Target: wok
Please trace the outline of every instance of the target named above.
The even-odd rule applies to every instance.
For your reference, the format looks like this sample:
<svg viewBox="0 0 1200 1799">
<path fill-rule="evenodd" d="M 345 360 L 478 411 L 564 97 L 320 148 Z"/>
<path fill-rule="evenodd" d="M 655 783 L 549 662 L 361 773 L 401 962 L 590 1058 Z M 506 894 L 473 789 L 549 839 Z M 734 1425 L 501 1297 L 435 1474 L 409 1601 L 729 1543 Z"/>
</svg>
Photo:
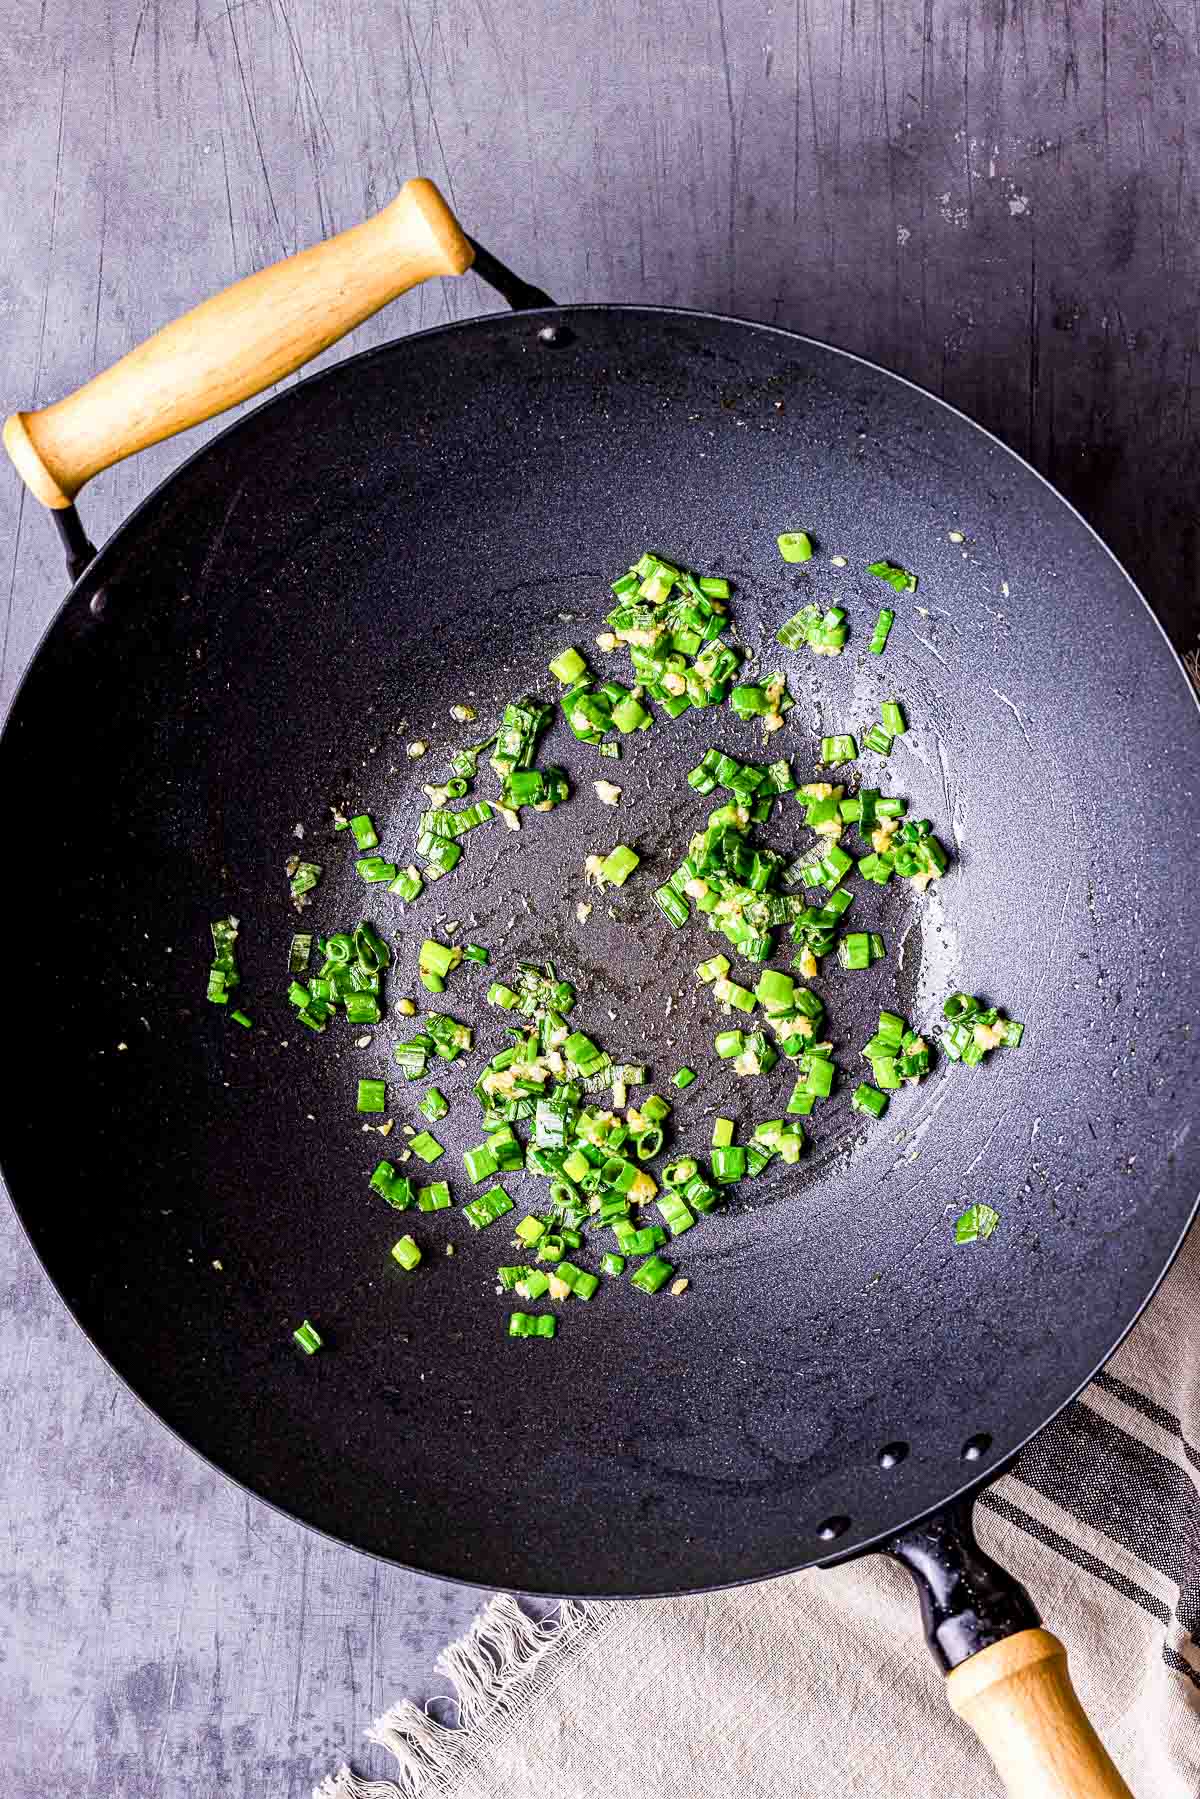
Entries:
<svg viewBox="0 0 1200 1799">
<path fill-rule="evenodd" d="M 434 189 L 417 181 L 372 221 L 218 296 L 58 405 L 10 419 L 5 439 L 23 477 L 56 518 L 77 578 L 23 681 L 0 746 L 8 816 L 34 822 L 0 889 L 11 1013 L 21 1033 L 0 1132 L 3 1172 L 32 1245 L 78 1322 L 121 1377 L 184 1441 L 263 1499 L 365 1552 L 459 1581 L 579 1595 L 679 1594 L 887 1548 L 917 1575 L 934 1653 L 1015 1792 L 1125 1792 L 1071 1695 L 1063 1656 L 1024 1591 L 974 1545 L 969 1500 L 1107 1359 L 1155 1289 L 1192 1217 L 1200 1178 L 1196 1070 L 1193 858 L 1200 738 L 1191 688 L 1135 584 L 1075 511 L 1024 462 L 952 408 L 880 368 L 785 330 L 668 308 L 552 304 L 464 237 Z M 712 1063 L 713 1008 L 692 970 L 715 947 L 698 922 L 675 932 L 650 901 L 710 806 L 683 779 L 708 745 L 759 755 L 758 736 L 724 709 L 660 721 L 611 765 L 555 724 L 543 757 L 569 768 L 573 801 L 520 833 L 477 833 L 459 870 L 408 908 L 357 881 L 329 808 L 370 810 L 404 862 L 426 783 L 518 693 L 552 689 L 546 661 L 571 641 L 589 650 L 615 573 L 647 547 L 734 582 L 738 630 L 766 670 L 782 660 L 798 702 L 778 743 L 807 777 L 819 734 L 858 726 L 899 694 L 913 726 L 879 774 L 956 851 L 950 874 L 922 902 L 893 886 L 859 893 L 855 923 L 882 931 L 890 953 L 873 971 L 820 980 L 840 1061 L 851 1070 L 882 1005 L 929 1025 L 950 990 L 978 991 L 1026 1021 L 1025 1045 L 972 1070 L 945 1064 L 871 1125 L 849 1107 L 853 1075 L 818 1113 L 799 1167 L 771 1169 L 678 1246 L 689 1293 L 653 1302 L 620 1281 L 563 1318 L 553 1346 L 509 1341 L 493 1281 L 508 1240 L 468 1230 L 459 1210 L 421 1220 L 428 1254 L 417 1279 L 388 1262 L 397 1222 L 365 1185 L 384 1147 L 353 1111 L 359 1076 L 389 1074 L 389 1028 L 306 1038 L 285 1003 L 289 855 L 300 847 L 326 871 L 305 922 L 327 931 L 368 915 L 398 944 L 391 995 L 415 990 L 417 944 L 450 920 L 492 951 L 491 969 L 457 976 L 445 998 L 492 1052 L 503 1039 L 482 994 L 519 960 L 550 960 L 581 992 L 574 1021 L 664 1085 L 680 1063 L 704 1072 L 675 1108 L 678 1145 L 704 1153 L 716 1111 L 750 1122 L 781 1110 L 789 1073 L 740 1084 Z M 424 331 L 287 388 L 203 446 L 95 554 L 72 503 L 99 469 L 270 385 L 420 278 L 462 272 L 473 260 L 518 310 Z M 839 595 L 855 634 L 833 666 L 775 651 L 774 629 L 798 604 Z M 204 1001 L 210 919 L 237 914 L 248 1033 Z M 642 853 L 639 876 L 577 923 L 584 855 L 624 837 Z M 883 589 L 859 570 L 881 555 L 920 572 L 882 660 L 862 654 Z M 477 1111 L 453 1069 L 445 1167 L 479 1136 Z M 989 1242 L 956 1247 L 951 1220 L 976 1199 L 1002 1213 Z M 820 556 L 799 569 L 779 562 L 775 533 L 802 525 L 818 534 Z M 328 1349 L 305 1361 L 290 1333 L 309 1315 Z M 601 774 L 626 790 L 618 815 L 592 794 Z M 392 1087 L 392 1114 L 416 1122 L 417 1090 Z"/>
</svg>

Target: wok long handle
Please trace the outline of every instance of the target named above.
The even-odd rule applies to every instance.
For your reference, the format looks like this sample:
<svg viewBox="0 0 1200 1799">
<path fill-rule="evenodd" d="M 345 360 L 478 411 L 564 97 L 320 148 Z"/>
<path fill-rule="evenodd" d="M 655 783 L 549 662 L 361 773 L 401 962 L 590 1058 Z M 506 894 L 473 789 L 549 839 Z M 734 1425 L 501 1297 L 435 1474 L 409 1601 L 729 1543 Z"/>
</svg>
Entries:
<svg viewBox="0 0 1200 1799">
<path fill-rule="evenodd" d="M 928 1645 L 946 1676 L 947 1695 L 952 1708 L 976 1731 L 1013 1799 L 1134 1799 L 1085 1714 L 1070 1682 L 1065 1646 L 1041 1626 L 1040 1617 L 1025 1587 L 980 1547 L 974 1535 L 972 1494 L 908 1528 L 887 1544 L 887 1552 L 903 1563 L 917 1584 Z"/>
<path fill-rule="evenodd" d="M 947 1674 L 946 1688 L 951 1707 L 975 1730 L 1013 1799 L 1134 1799 L 1085 1714 L 1069 1677 L 1066 1648 L 1054 1635 L 1041 1628 L 1027 1629 L 985 1648 Z"/>
<path fill-rule="evenodd" d="M 366 222 L 234 284 L 170 324 L 78 390 L 40 411 L 15 413 L 5 422 L 3 443 L 34 497 L 52 510 L 67 508 L 90 477 L 140 450 L 203 421 L 259 393 L 311 359 L 399 295 L 433 276 L 464 274 L 475 252 L 436 187 L 425 178 L 406 182 L 396 199 Z"/>
</svg>

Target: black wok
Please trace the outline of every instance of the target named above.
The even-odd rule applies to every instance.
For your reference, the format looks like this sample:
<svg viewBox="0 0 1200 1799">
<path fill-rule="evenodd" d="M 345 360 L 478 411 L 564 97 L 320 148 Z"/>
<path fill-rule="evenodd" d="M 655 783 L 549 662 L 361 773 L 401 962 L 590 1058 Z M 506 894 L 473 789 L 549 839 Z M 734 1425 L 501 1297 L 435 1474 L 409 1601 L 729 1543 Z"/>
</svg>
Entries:
<svg viewBox="0 0 1200 1799">
<path fill-rule="evenodd" d="M 1107 1358 L 1158 1284 L 1192 1216 L 1200 1180 L 1197 1074 L 1194 855 L 1200 740 L 1192 691 L 1138 589 L 1076 512 L 1019 458 L 950 407 L 873 365 L 782 330 L 663 308 L 576 306 L 499 314 L 397 341 L 284 391 L 207 445 L 146 500 L 94 560 L 70 500 L 95 469 L 274 380 L 416 278 L 463 267 L 470 253 L 428 193 L 411 190 L 380 220 L 219 300 L 96 389 L 9 427 L 9 447 L 83 569 L 21 685 L 0 748 L 13 854 L 0 895 L 10 1017 L 20 1022 L 0 1136 L 12 1200 L 49 1275 L 98 1350 L 168 1425 L 229 1476 L 310 1525 L 376 1555 L 460 1581 L 586 1595 L 666 1594 L 761 1578 L 871 1547 L 891 1547 L 933 1582 L 926 1608 L 944 1666 L 1028 1638 L 1030 1600 L 973 1546 L 963 1494 L 1001 1469 Z M 799 1168 L 772 1170 L 679 1245 L 687 1297 L 653 1302 L 617 1281 L 563 1318 L 553 1346 L 508 1341 L 493 1276 L 508 1239 L 467 1229 L 459 1211 L 419 1220 L 429 1254 L 418 1279 L 388 1262 L 398 1223 L 365 1185 L 383 1146 L 354 1116 L 355 1082 L 388 1071 L 389 1028 L 358 1050 L 349 1025 L 307 1039 L 284 1002 L 293 826 L 326 874 L 306 921 L 327 930 L 366 915 L 400 942 L 392 994 L 414 991 L 417 943 L 450 918 L 492 949 L 492 970 L 457 977 L 446 1000 L 498 1048 L 501 1022 L 481 1019 L 485 983 L 520 959 L 552 959 L 582 994 L 576 1018 L 617 1054 L 649 1061 L 659 1091 L 684 1061 L 704 1072 L 675 1108 L 679 1144 L 704 1151 L 715 1110 L 750 1122 L 779 1112 L 791 1077 L 740 1083 L 712 1067 L 713 1008 L 691 971 L 716 945 L 697 924 L 673 932 L 649 899 L 709 807 L 682 778 L 710 742 L 753 757 L 758 737 L 725 709 L 661 722 L 610 765 L 556 724 L 545 755 L 569 768 L 575 799 L 516 835 L 477 833 L 458 872 L 408 908 L 359 884 L 329 808 L 369 809 L 405 861 L 422 788 L 481 727 L 453 724 L 449 707 L 467 700 L 486 728 L 509 696 L 552 687 L 546 660 L 570 641 L 589 649 L 613 575 L 646 546 L 733 580 L 741 638 L 787 668 L 798 704 L 778 744 L 807 776 L 820 732 L 855 728 L 898 693 L 914 726 L 879 774 L 957 853 L 931 897 L 863 888 L 854 919 L 881 929 L 891 953 L 875 970 L 821 980 L 840 1060 L 850 1071 L 882 1005 L 929 1023 L 954 987 L 982 993 L 1027 1022 L 1025 1045 L 974 1070 L 944 1064 L 872 1126 L 849 1109 L 850 1076 L 817 1115 Z M 839 594 L 855 626 L 848 654 L 832 665 L 774 651 L 774 629 L 798 604 Z M 209 919 L 237 914 L 249 1034 L 204 1001 Z M 583 857 L 623 836 L 642 852 L 640 875 L 579 925 Z M 882 588 L 860 570 L 881 554 L 920 572 L 882 661 L 863 653 Z M 460 1200 L 459 1153 L 480 1136 L 461 1063 L 442 1083 L 457 1101 L 439 1131 Z M 988 1243 L 956 1248 L 951 1219 L 974 1199 L 995 1204 L 1003 1223 Z M 800 570 L 779 562 L 775 532 L 800 525 L 818 534 L 822 555 Z M 329 1349 L 305 1361 L 290 1336 L 308 1315 Z M 592 796 L 601 773 L 626 789 L 618 816 Z M 393 1115 L 413 1121 L 420 1090 L 393 1086 Z"/>
</svg>

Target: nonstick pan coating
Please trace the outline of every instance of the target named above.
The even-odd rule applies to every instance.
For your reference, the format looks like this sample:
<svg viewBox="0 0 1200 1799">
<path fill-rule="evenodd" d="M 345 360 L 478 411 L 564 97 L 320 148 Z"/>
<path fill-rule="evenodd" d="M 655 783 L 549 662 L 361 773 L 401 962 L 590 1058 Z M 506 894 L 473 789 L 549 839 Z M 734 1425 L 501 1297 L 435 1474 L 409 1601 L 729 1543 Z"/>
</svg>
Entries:
<svg viewBox="0 0 1200 1799">
<path fill-rule="evenodd" d="M 268 1501 L 367 1551 L 460 1580 L 581 1593 L 667 1593 L 767 1575 L 871 1542 L 1005 1461 L 1104 1359 L 1154 1287 L 1192 1213 L 1198 1169 L 1194 859 L 1200 732 L 1183 674 L 1132 583 L 1076 514 L 1022 462 L 949 408 L 874 367 L 786 333 L 698 315 L 598 307 L 483 320 L 398 342 L 287 391 L 204 449 L 141 507 L 69 599 L 25 682 L 0 749 L 13 852 L 0 891 L 12 1042 L 1 1142 L 6 1177 L 35 1247 L 80 1323 L 131 1386 L 201 1453 Z M 808 777 L 819 733 L 866 726 L 883 698 L 902 697 L 913 729 L 871 776 L 931 819 L 958 859 L 928 901 L 855 883 L 854 924 L 883 930 L 886 962 L 820 979 L 843 1072 L 798 1170 L 771 1170 L 677 1245 L 689 1293 L 648 1299 L 620 1281 L 565 1311 L 553 1345 L 508 1341 L 493 1271 L 511 1255 L 502 1226 L 475 1236 L 459 1211 L 398 1221 L 366 1188 L 384 1146 L 354 1115 L 356 1079 L 387 1074 L 391 1027 L 305 1037 L 286 1006 L 287 856 L 300 848 L 327 869 L 306 924 L 330 930 L 366 915 L 401 938 L 391 995 L 416 991 L 416 945 L 451 918 L 492 950 L 492 969 L 455 976 L 444 1003 L 498 1048 L 504 1022 L 481 1005 L 487 981 L 521 958 L 548 958 L 581 988 L 577 1020 L 617 1055 L 649 1061 L 658 1091 L 684 1061 L 702 1077 L 676 1104 L 680 1145 L 704 1151 L 717 1110 L 751 1123 L 781 1113 L 791 1074 L 740 1083 L 710 1058 L 716 1016 L 692 971 L 718 940 L 667 926 L 649 899 L 708 809 L 682 779 L 708 744 L 761 756 L 759 733 L 724 709 L 658 723 L 611 764 L 556 726 L 542 756 L 569 768 L 576 798 L 512 836 L 496 825 L 473 834 L 459 871 L 410 908 L 360 885 L 328 808 L 367 808 L 405 861 L 424 783 L 474 731 L 448 716 L 464 700 L 488 722 L 512 694 L 554 690 L 545 663 L 569 641 L 591 650 L 612 576 L 646 546 L 734 580 L 741 637 L 787 671 L 798 704 L 775 745 Z M 1025 1045 L 973 1071 L 945 1064 L 870 1125 L 849 1109 L 858 1052 L 883 1005 L 928 1024 L 954 987 L 982 993 L 1027 1022 Z M 855 634 L 833 664 L 773 650 L 773 630 L 798 604 L 839 595 Z M 238 915 L 248 1035 L 203 1001 L 209 919 Z M 622 838 L 640 848 L 643 868 L 579 925 L 583 856 Z M 455 1103 L 439 1130 L 457 1200 L 468 1197 L 459 1156 L 481 1133 L 462 1062 L 439 1082 Z M 886 590 L 860 570 L 881 555 L 920 571 L 881 661 L 864 650 Z M 955 1248 L 951 1220 L 971 1200 L 993 1202 L 1003 1222 L 989 1243 Z M 774 535 L 803 526 L 820 540 L 806 569 L 781 564 Z M 405 1278 L 387 1252 L 406 1226 L 426 1247 L 419 1275 Z M 306 1361 L 290 1335 L 307 1315 L 330 1347 Z M 418 1087 L 394 1084 L 392 1112 L 417 1124 Z M 626 790 L 614 814 L 590 790 L 602 774 Z M 771 840 L 807 841 L 792 810 Z M 519 1203 L 545 1190 L 517 1176 Z"/>
</svg>

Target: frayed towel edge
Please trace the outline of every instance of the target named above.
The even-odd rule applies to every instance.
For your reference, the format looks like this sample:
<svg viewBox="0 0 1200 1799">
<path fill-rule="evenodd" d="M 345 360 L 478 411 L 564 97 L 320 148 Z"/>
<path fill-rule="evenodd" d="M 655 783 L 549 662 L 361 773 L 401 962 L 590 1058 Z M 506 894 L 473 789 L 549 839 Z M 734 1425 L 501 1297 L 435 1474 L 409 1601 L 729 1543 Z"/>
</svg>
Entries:
<svg viewBox="0 0 1200 1799">
<path fill-rule="evenodd" d="M 384 1712 L 365 1733 L 369 1741 L 389 1750 L 398 1765 L 394 1781 L 365 1780 L 344 1766 L 314 1789 L 313 1799 L 421 1799 L 422 1794 L 445 1791 L 466 1751 L 485 1728 L 504 1723 L 527 1698 L 536 1673 L 548 1654 L 559 1655 L 575 1646 L 609 1607 L 564 1600 L 557 1612 L 540 1624 L 527 1617 L 506 1593 L 492 1599 L 460 1640 L 446 1647 L 435 1666 L 453 1682 L 459 1717 L 458 1727 L 446 1727 L 410 1701 L 403 1699 Z"/>
</svg>

